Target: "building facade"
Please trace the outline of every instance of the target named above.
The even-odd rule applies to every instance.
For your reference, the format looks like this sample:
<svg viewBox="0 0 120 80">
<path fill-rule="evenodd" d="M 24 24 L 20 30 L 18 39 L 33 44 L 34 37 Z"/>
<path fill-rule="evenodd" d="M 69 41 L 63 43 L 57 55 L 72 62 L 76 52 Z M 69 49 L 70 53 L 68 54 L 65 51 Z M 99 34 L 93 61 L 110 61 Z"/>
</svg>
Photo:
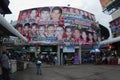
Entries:
<svg viewBox="0 0 120 80">
<path fill-rule="evenodd" d="M 66 55 L 68 58 L 68 60 L 70 60 L 74 57 L 77 56 L 77 60 L 76 63 L 79 64 L 82 62 L 82 57 L 81 59 L 82 53 L 88 53 L 93 47 L 93 46 L 97 44 L 98 40 L 98 35 L 99 33 L 97 31 L 99 27 L 97 26 L 94 14 L 88 12 L 80 9 L 70 7 L 56 6 L 52 6 L 48 7 L 43 7 L 28 9 L 20 11 L 19 18 L 18 16 L 18 21 L 16 29 L 24 36 L 28 39 L 28 43 L 25 43 L 21 41 L 22 45 L 27 46 L 28 51 L 33 51 L 31 52 L 39 53 L 45 55 L 51 54 L 56 54 L 58 58 L 58 64 L 63 64 L 63 59 Z"/>
<path fill-rule="evenodd" d="M 118 0 L 106 0 L 108 2 L 105 2 L 105 0 L 101 0 L 100 1 L 103 8 L 103 12 L 106 13 L 107 13 L 112 16 L 112 18 L 113 20 L 109 22 L 111 31 L 112 33 L 112 38 L 107 40 L 102 41 L 101 44 L 108 44 L 107 50 L 108 49 L 114 50 L 112 51 L 118 56 L 120 56 L 120 51 L 119 47 L 120 41 L 120 1 Z M 104 7 L 103 5 L 104 3 Z"/>
</svg>

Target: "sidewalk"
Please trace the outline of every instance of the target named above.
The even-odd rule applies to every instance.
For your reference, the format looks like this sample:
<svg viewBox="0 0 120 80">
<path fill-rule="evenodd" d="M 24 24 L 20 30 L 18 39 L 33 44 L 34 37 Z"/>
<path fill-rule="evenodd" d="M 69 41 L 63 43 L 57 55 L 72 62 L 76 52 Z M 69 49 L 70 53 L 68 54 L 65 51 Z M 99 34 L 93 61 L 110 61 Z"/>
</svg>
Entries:
<svg viewBox="0 0 120 80">
<path fill-rule="evenodd" d="M 35 68 L 35 64 L 33 64 L 31 63 L 29 68 L 23 71 L 21 71 L 11 74 L 12 75 L 10 76 L 15 78 L 15 80 L 120 80 L 120 66 L 118 65 L 94 65 L 90 64 L 86 65 L 73 65 L 61 66 L 45 65 L 42 66 L 43 74 L 44 75 L 36 75 Z"/>
</svg>

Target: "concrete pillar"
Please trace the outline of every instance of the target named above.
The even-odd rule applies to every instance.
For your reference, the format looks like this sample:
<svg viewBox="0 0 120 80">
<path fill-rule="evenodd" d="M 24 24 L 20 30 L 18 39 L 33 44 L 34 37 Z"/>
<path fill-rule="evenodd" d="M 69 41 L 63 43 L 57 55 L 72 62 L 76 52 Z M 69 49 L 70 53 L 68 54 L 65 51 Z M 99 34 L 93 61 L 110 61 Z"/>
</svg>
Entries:
<svg viewBox="0 0 120 80">
<path fill-rule="evenodd" d="M 79 45 L 79 51 L 77 52 L 79 52 L 78 56 L 79 54 L 79 61 L 81 65 L 82 61 L 81 52 L 81 45 Z"/>
<path fill-rule="evenodd" d="M 60 59 L 61 61 L 60 56 L 60 46 L 57 46 L 57 53 L 58 61 L 58 65 L 60 65 Z"/>
<path fill-rule="evenodd" d="M 61 54 L 61 65 L 63 65 L 63 51 Z"/>
</svg>

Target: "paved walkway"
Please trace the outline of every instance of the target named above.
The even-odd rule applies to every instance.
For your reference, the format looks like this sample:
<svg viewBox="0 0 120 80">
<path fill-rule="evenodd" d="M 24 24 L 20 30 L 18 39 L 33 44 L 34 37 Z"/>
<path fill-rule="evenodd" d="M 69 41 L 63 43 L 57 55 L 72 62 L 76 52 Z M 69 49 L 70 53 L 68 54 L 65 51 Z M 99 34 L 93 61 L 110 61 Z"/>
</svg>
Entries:
<svg viewBox="0 0 120 80">
<path fill-rule="evenodd" d="M 14 80 L 120 80 L 120 66 L 118 65 L 90 65 L 92 64 L 84 65 L 75 65 L 59 66 L 54 66 L 44 65 L 42 66 L 43 74 L 41 75 L 36 75 L 35 68 L 35 64 L 33 64 L 31 63 L 29 68 L 23 71 L 19 71 L 12 74 L 10 75 L 16 79 Z"/>
</svg>

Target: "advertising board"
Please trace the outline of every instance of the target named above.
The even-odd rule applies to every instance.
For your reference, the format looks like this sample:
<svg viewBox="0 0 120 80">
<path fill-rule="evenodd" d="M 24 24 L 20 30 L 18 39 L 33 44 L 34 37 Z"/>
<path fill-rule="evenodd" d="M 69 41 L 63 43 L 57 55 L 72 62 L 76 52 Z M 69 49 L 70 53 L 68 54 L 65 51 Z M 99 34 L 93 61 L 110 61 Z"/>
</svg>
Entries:
<svg viewBox="0 0 120 80">
<path fill-rule="evenodd" d="M 103 9 L 103 10 L 111 4 L 111 3 L 115 1 L 116 0 L 100 0 L 101 5 Z"/>
<path fill-rule="evenodd" d="M 20 11 L 20 13 L 18 19 L 18 24 L 16 28 L 19 32 L 27 38 L 30 44 L 34 44 L 36 43 L 43 44 L 47 44 L 64 45 L 73 45 L 90 44 L 95 44 L 93 43 L 97 41 L 96 31 L 97 29 L 95 21 L 95 16 L 92 14 L 86 11 L 80 9 L 68 7 L 61 7 L 56 6 L 52 7 L 42 7 L 29 9 Z"/>
<path fill-rule="evenodd" d="M 118 18 L 110 22 L 110 26 L 113 37 L 117 37 L 120 36 L 120 17 L 118 17 Z"/>
</svg>

